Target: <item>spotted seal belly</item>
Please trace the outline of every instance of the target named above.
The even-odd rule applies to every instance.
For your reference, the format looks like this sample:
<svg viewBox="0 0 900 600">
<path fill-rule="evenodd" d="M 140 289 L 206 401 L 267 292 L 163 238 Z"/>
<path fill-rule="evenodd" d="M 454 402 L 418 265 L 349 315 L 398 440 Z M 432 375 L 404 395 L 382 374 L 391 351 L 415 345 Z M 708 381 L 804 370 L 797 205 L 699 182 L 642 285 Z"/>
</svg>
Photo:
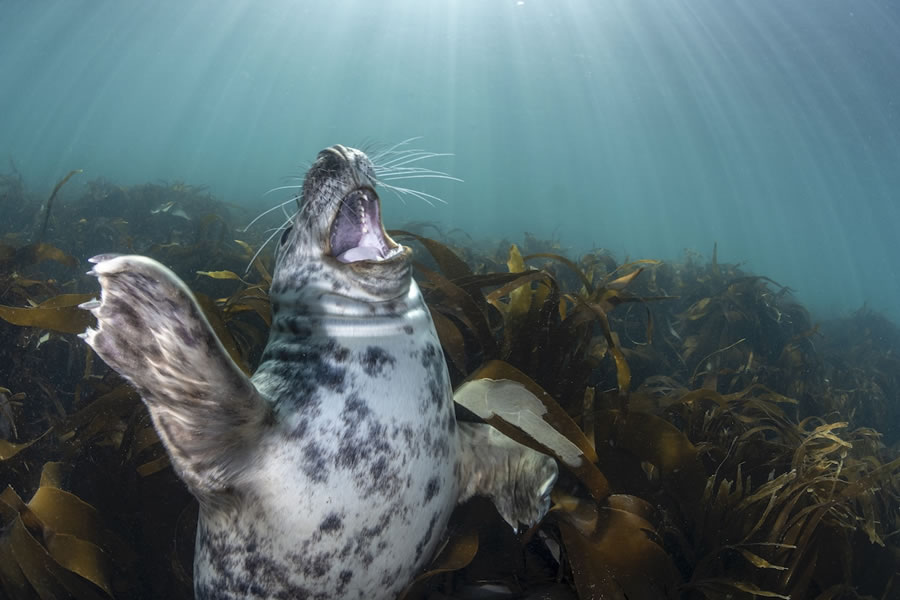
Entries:
<svg viewBox="0 0 900 600">
<path fill-rule="evenodd" d="M 486 424 L 457 423 L 443 353 L 424 300 L 411 276 L 410 249 L 396 243 L 384 232 L 373 164 L 363 152 L 338 145 L 321 152 L 305 178 L 298 214 L 279 240 L 270 293 L 273 315 L 269 338 L 255 374 L 248 379 L 227 355 L 185 284 L 164 266 L 146 257 L 105 255 L 92 258 L 102 289 L 101 299 L 85 306 L 97 316 L 98 326 L 83 335 L 100 356 L 138 389 L 177 472 L 200 503 L 194 573 L 197 599 L 252 598 L 394 598 L 431 557 L 457 501 L 474 493 L 492 496 L 509 522 L 534 523 L 546 510 L 557 467 L 552 460 L 500 436 Z"/>
</svg>

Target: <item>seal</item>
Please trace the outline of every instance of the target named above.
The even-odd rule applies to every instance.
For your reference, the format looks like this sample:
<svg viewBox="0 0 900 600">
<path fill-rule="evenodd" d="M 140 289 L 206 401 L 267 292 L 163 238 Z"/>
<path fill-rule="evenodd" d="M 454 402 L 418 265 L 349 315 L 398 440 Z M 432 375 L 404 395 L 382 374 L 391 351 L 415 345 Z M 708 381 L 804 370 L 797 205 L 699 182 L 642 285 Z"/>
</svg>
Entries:
<svg viewBox="0 0 900 600">
<path fill-rule="evenodd" d="M 513 525 L 534 523 L 545 514 L 558 469 L 553 459 L 513 442 L 486 424 L 457 423 L 445 359 L 427 307 L 411 274 L 410 249 L 393 241 L 382 226 L 375 167 L 363 152 L 337 145 L 322 151 L 306 175 L 296 215 L 278 243 L 270 295 L 273 317 L 269 338 L 256 372 L 249 379 L 228 356 L 185 283 L 162 264 L 143 256 L 102 255 L 90 259 L 101 286 L 101 298 L 83 305 L 97 317 L 97 326 L 81 335 L 100 357 L 138 389 L 176 471 L 200 504 L 194 570 L 195 597 L 201 600 L 249 598 L 384 599 L 396 597 L 430 559 L 456 504 L 474 494 L 490 496 L 504 518 Z"/>
</svg>

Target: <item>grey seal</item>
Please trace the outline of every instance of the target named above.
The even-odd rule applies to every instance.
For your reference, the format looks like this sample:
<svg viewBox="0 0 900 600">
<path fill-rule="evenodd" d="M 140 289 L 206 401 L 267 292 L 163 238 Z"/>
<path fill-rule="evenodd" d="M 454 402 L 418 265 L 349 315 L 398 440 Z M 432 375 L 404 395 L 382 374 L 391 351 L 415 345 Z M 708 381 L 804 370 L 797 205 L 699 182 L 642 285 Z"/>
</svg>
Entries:
<svg viewBox="0 0 900 600">
<path fill-rule="evenodd" d="M 410 249 L 393 241 L 383 228 L 375 168 L 364 152 L 338 145 L 322 151 L 305 177 L 297 212 L 278 244 L 270 293 L 273 315 L 269 338 L 257 370 L 249 379 L 228 356 L 185 283 L 164 265 L 144 256 L 101 255 L 90 259 L 101 286 L 101 298 L 83 305 L 97 317 L 97 326 L 81 335 L 100 357 L 138 389 L 177 473 L 200 503 L 194 570 L 195 597 L 199 599 L 362 598 L 373 600 L 395 598 L 432 557 L 455 505 L 474 494 L 489 496 L 509 523 L 534 523 L 546 513 L 558 466 L 551 458 L 513 442 L 486 424 L 457 423 L 444 356 L 428 310 L 411 273 Z"/>
</svg>

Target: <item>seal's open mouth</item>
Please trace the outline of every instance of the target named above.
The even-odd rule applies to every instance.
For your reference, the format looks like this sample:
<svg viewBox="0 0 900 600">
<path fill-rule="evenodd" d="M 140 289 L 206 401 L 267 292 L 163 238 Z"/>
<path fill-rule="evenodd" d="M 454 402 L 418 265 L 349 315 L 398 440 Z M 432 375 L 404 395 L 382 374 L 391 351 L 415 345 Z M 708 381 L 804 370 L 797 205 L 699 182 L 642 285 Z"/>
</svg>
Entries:
<svg viewBox="0 0 900 600">
<path fill-rule="evenodd" d="M 380 215 L 380 205 L 378 197 L 372 188 L 360 188 L 353 191 L 343 198 L 340 208 L 331 226 L 330 243 L 332 256 L 344 263 L 363 261 L 384 261 L 401 252 L 400 246 L 393 241 L 383 230 Z"/>
</svg>

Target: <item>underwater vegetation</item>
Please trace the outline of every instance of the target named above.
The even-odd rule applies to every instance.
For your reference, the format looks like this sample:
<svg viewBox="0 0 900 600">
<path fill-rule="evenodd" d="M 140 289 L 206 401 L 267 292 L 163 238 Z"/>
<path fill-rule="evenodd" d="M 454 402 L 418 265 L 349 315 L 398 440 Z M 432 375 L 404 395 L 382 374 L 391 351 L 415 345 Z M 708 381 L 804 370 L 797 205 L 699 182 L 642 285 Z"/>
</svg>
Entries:
<svg viewBox="0 0 900 600">
<path fill-rule="evenodd" d="M 457 508 L 444 547 L 407 591 L 404 598 L 464 598 L 489 586 L 497 596 L 562 599 L 889 599 L 900 595 L 900 329 L 869 310 L 817 325 L 784 286 L 731 265 L 689 254 L 681 262 L 621 261 L 601 249 L 576 258 L 562 249 L 563 240 L 477 243 L 460 231 L 444 232 L 432 224 L 410 223 L 390 235 L 415 249 L 415 275 L 428 302 L 455 387 L 474 391 L 461 395 L 460 419 L 484 419 L 514 439 L 558 458 L 561 470 L 550 514 L 530 531 L 513 533 L 489 502 L 476 499 Z M 0 248 L 0 597 L 22 600 L 57 598 L 190 598 L 196 503 L 174 474 L 137 393 L 104 365 L 76 335 L 91 324 L 92 316 L 76 306 L 97 295 L 96 280 L 84 274 L 87 257 L 103 252 L 145 253 L 168 265 L 190 284 L 224 345 L 242 368 L 251 371 L 267 338 L 271 256 L 253 257 L 268 233 L 237 231 L 240 209 L 221 205 L 205 189 L 167 182 L 126 187 L 91 180 L 75 198 L 62 179 L 50 199 L 35 197 L 14 171 L 0 177 L 0 209 L 7 217 Z M 531 407 L 501 403 L 503 381 L 526 387 L 536 402 Z M 556 435 L 539 434 L 525 425 L 530 418 L 550 424 Z"/>
</svg>

